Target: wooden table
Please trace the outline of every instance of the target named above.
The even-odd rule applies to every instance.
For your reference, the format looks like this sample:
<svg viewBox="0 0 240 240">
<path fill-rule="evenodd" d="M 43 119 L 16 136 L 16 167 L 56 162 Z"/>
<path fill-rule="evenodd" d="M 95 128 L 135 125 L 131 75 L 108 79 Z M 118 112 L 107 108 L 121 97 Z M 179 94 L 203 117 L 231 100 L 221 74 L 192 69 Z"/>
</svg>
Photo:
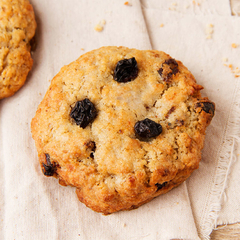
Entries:
<svg viewBox="0 0 240 240">
<path fill-rule="evenodd" d="M 224 226 L 218 226 L 218 228 L 214 230 L 213 231 L 211 235 L 211 240 L 239 240 L 240 238 L 240 223 L 235 223 L 237 224 L 233 224 Z"/>
</svg>

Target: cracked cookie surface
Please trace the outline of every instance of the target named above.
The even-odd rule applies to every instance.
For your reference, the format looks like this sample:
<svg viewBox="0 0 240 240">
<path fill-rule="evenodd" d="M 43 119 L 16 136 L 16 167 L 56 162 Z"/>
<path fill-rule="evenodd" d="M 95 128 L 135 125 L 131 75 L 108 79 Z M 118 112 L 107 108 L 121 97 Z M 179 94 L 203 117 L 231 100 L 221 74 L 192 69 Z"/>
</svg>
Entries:
<svg viewBox="0 0 240 240">
<path fill-rule="evenodd" d="M 103 47 L 82 55 L 79 59 L 64 67 L 54 78 L 31 123 L 32 135 L 35 141 L 42 170 L 45 175 L 58 178 L 60 184 L 74 186 L 79 200 L 95 211 L 109 214 L 118 211 L 136 208 L 161 194 L 165 193 L 177 186 L 189 177 L 194 170 L 198 168 L 201 157 L 206 128 L 210 123 L 215 111 L 215 105 L 206 98 L 202 98 L 200 92 L 202 86 L 198 85 L 193 76 L 183 64 L 163 52 L 153 50 L 143 51 L 121 47 Z M 119 61 L 135 58 L 136 62 L 132 70 L 124 63 L 123 75 L 135 73 L 131 81 L 118 82 L 114 80 L 114 71 Z M 82 119 L 94 108 L 94 117 L 82 128 L 72 117 L 71 111 L 77 119 Z M 83 103 L 77 110 L 75 109 L 78 102 Z M 136 128 L 140 128 L 140 137 L 137 131 Z"/>
<path fill-rule="evenodd" d="M 30 42 L 34 35 L 35 34 L 36 24 L 35 18 L 32 6 L 28 0 L 0 0 L 0 99 L 5 98 L 11 96 L 22 87 L 26 80 L 28 74 L 32 67 L 33 61 L 31 57 L 30 48 Z"/>
</svg>

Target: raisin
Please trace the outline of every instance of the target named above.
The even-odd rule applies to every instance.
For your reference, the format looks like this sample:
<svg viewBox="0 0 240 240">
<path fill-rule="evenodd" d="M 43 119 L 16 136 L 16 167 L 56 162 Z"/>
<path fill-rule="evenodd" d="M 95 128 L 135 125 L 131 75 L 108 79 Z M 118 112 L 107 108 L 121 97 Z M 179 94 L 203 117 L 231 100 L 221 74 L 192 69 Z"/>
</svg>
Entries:
<svg viewBox="0 0 240 240">
<path fill-rule="evenodd" d="M 97 115 L 97 111 L 95 107 L 91 101 L 89 99 L 85 98 L 84 100 L 76 102 L 76 103 L 72 110 L 71 109 L 70 117 L 73 118 L 77 125 L 78 125 L 84 129 L 84 128 L 88 126 L 88 124 L 92 122 L 96 117 Z"/>
<path fill-rule="evenodd" d="M 158 191 L 167 185 L 167 182 L 165 182 L 161 184 L 157 183 L 154 185 L 157 187 L 157 191 Z"/>
<path fill-rule="evenodd" d="M 212 113 L 213 115 L 215 111 L 215 107 L 213 103 L 209 102 L 203 102 L 203 110 L 207 113 L 213 112 Z"/>
<path fill-rule="evenodd" d="M 215 111 L 215 107 L 214 103 L 210 102 L 198 102 L 195 106 L 196 108 L 201 107 L 203 111 L 207 112 L 205 113 L 209 113 L 213 115 L 214 115 Z"/>
<path fill-rule="evenodd" d="M 134 58 L 120 60 L 117 64 L 114 71 L 114 80 L 118 82 L 128 82 L 134 80 L 138 75 L 138 68 L 136 59 L 133 57 Z"/>
<path fill-rule="evenodd" d="M 87 148 L 91 149 L 91 151 L 95 152 L 96 148 L 96 143 L 95 142 L 90 140 L 90 141 L 87 142 L 86 145 Z"/>
<path fill-rule="evenodd" d="M 94 141 L 90 141 L 86 143 L 86 144 L 87 149 L 90 149 L 91 153 L 90 152 L 90 157 L 94 159 L 94 153 L 96 150 L 96 143 Z"/>
<path fill-rule="evenodd" d="M 176 119 L 176 121 L 175 121 L 177 126 L 183 126 L 184 124 L 184 120 L 180 120 Z"/>
<path fill-rule="evenodd" d="M 162 77 L 163 74 L 163 68 L 160 68 L 158 71 L 159 74 L 162 78 L 163 76 Z"/>
<path fill-rule="evenodd" d="M 172 112 L 173 113 L 175 111 L 176 107 L 173 106 L 168 112 L 165 117 L 168 118 Z"/>
<path fill-rule="evenodd" d="M 169 65 L 171 70 L 172 70 L 172 74 L 176 75 L 174 74 L 178 73 L 179 69 L 178 71 L 178 64 L 175 59 L 169 59 L 165 61 L 165 64 Z"/>
<path fill-rule="evenodd" d="M 162 126 L 159 124 L 147 118 L 145 119 L 137 122 L 134 127 L 135 133 L 141 138 L 147 139 L 150 138 L 155 137 L 162 133 Z"/>
<path fill-rule="evenodd" d="M 162 68 L 159 69 L 158 72 L 161 77 L 163 77 L 163 80 L 166 82 L 170 81 L 168 80 L 173 76 L 171 75 L 176 75 L 179 71 L 178 66 L 178 62 L 177 64 L 176 60 L 171 58 L 171 59 L 166 60 L 162 65 Z M 169 71 L 165 72 L 164 71 L 163 66 L 164 68 L 164 64 L 168 65 L 170 69 Z"/>
<path fill-rule="evenodd" d="M 42 163 L 43 169 L 42 168 L 44 175 L 49 176 L 53 176 L 53 175 L 55 172 L 56 168 L 55 164 L 53 164 L 51 163 L 49 154 L 45 154 L 46 158 L 47 164 Z"/>
</svg>

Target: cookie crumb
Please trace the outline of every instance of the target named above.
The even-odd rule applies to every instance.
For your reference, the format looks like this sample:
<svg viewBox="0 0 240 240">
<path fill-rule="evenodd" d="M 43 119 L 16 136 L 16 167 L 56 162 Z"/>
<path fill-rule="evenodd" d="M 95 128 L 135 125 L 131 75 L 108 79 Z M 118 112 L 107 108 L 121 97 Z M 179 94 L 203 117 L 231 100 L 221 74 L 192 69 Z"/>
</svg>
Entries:
<svg viewBox="0 0 240 240">
<path fill-rule="evenodd" d="M 127 6 L 132 6 L 132 4 L 127 1 L 123 4 Z"/>
<path fill-rule="evenodd" d="M 106 21 L 104 19 L 100 21 L 101 26 L 102 25 L 105 25 L 106 23 Z"/>
<path fill-rule="evenodd" d="M 161 25 L 160 23 L 160 27 L 163 27 L 164 26 L 163 22 Z"/>
<path fill-rule="evenodd" d="M 102 20 L 94 27 L 95 31 L 99 32 L 103 31 L 104 27 L 104 26 L 106 23 L 106 22 L 104 19 Z"/>
<path fill-rule="evenodd" d="M 169 10 L 176 11 L 176 8 L 174 7 L 169 7 Z"/>
<path fill-rule="evenodd" d="M 82 51 L 84 51 L 84 48 L 81 48 Z"/>
<path fill-rule="evenodd" d="M 174 2 L 170 4 L 172 5 L 169 7 L 169 10 L 176 11 L 176 8 L 177 4 L 178 3 Z"/>
<path fill-rule="evenodd" d="M 228 62 L 228 58 L 224 58 L 221 60 L 225 63 Z"/>
<path fill-rule="evenodd" d="M 226 64 L 225 62 L 224 66 L 227 66 L 231 71 L 234 75 L 235 79 L 236 78 L 240 77 L 240 69 L 238 67 L 234 68 L 235 67 L 231 64 Z"/>
<path fill-rule="evenodd" d="M 125 222 L 123 225 L 123 227 L 126 227 L 127 226 Z"/>
<path fill-rule="evenodd" d="M 233 73 L 240 74 L 240 69 L 238 67 L 234 69 L 233 72 Z"/>
<path fill-rule="evenodd" d="M 232 43 L 231 46 L 233 48 L 237 48 L 239 46 L 235 43 Z"/>
<path fill-rule="evenodd" d="M 101 25 L 97 24 L 94 29 L 96 30 L 94 31 L 100 32 L 104 29 L 103 28 Z"/>
<path fill-rule="evenodd" d="M 213 24 L 207 24 L 206 31 L 206 35 L 207 33 L 206 39 L 211 39 L 212 37 L 213 31 L 214 33 L 213 26 L 214 28 Z"/>
</svg>

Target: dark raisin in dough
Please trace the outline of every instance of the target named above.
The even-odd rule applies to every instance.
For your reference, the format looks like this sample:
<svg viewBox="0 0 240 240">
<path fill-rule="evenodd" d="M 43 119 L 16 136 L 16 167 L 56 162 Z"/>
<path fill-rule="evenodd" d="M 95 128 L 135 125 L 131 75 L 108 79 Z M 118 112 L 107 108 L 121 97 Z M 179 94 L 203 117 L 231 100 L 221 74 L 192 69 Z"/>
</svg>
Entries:
<svg viewBox="0 0 240 240">
<path fill-rule="evenodd" d="M 165 182 L 161 184 L 157 183 L 154 185 L 157 187 L 157 191 L 161 190 L 162 188 L 166 186 L 167 182 Z"/>
<path fill-rule="evenodd" d="M 87 127 L 89 123 L 90 123 L 95 119 L 97 115 L 97 111 L 95 107 L 91 101 L 89 99 L 85 98 L 84 100 L 76 102 L 76 103 L 72 110 L 70 114 L 71 118 L 73 118 L 77 125 L 78 125 L 83 128 Z"/>
<path fill-rule="evenodd" d="M 118 82 L 128 82 L 134 80 L 138 75 L 138 68 L 136 59 L 133 56 L 133 58 L 121 60 L 118 62 L 114 71 L 114 80 Z"/>
<path fill-rule="evenodd" d="M 86 143 L 86 147 L 90 149 L 91 149 L 91 151 L 95 152 L 96 148 L 96 143 L 94 141 L 90 141 Z"/>
<path fill-rule="evenodd" d="M 134 127 L 135 132 L 137 135 L 138 136 L 142 138 L 147 139 L 158 136 L 158 135 L 162 133 L 162 126 L 159 124 L 147 118 L 145 119 L 137 122 Z"/>
<path fill-rule="evenodd" d="M 178 62 L 177 64 L 176 60 L 171 58 L 171 59 L 166 60 L 162 65 L 162 68 L 159 69 L 158 72 L 165 82 L 168 82 L 169 80 L 172 76 L 172 75 L 176 75 L 179 71 L 178 66 Z M 169 66 L 171 71 L 166 74 L 163 73 L 163 71 L 164 65 L 168 65 Z"/>
<path fill-rule="evenodd" d="M 53 176 L 54 173 L 56 169 L 54 168 L 56 168 L 54 164 L 51 163 L 49 154 L 45 154 L 46 158 L 47 164 L 42 163 L 43 169 L 42 168 L 44 175 L 49 176 Z"/>
<path fill-rule="evenodd" d="M 94 153 L 96 150 L 96 143 L 94 141 L 90 141 L 86 143 L 87 148 L 89 148 L 91 152 L 90 155 L 90 157 L 94 159 Z"/>
<path fill-rule="evenodd" d="M 207 113 L 214 115 L 215 111 L 215 105 L 211 102 L 198 102 L 195 107 L 197 107 L 195 108 L 201 107 L 203 111 L 205 111 Z"/>
<path fill-rule="evenodd" d="M 213 103 L 209 102 L 203 102 L 203 110 L 207 113 L 211 113 L 211 111 L 213 115 L 215 111 L 215 107 Z"/>
<path fill-rule="evenodd" d="M 174 73 L 174 75 L 178 73 L 179 72 L 178 68 L 178 64 L 175 59 L 171 59 L 173 58 L 167 60 L 166 59 L 165 64 L 169 65 L 171 70 L 172 70 L 172 76 Z"/>
</svg>

